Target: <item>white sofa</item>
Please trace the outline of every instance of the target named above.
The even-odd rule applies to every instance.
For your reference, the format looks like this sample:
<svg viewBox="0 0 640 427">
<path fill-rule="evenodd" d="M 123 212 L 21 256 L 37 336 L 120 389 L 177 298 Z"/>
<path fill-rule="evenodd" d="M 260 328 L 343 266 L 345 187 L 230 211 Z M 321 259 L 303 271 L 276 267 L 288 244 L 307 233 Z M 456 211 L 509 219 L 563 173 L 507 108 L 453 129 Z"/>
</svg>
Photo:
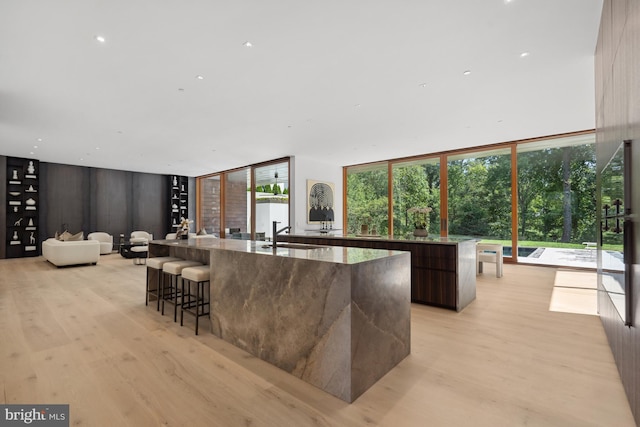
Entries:
<svg viewBox="0 0 640 427">
<path fill-rule="evenodd" d="M 100 242 L 96 240 L 61 241 L 54 238 L 50 238 L 42 242 L 42 254 L 45 259 L 57 267 L 80 264 L 96 264 L 100 257 Z"/>
</svg>

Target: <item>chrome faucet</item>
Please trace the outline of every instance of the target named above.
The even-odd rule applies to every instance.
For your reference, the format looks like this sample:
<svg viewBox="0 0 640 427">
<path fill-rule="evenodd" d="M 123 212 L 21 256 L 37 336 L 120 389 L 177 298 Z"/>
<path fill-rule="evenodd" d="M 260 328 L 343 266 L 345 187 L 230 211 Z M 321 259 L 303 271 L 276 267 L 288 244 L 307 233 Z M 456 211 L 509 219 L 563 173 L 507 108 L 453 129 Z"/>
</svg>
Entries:
<svg viewBox="0 0 640 427">
<path fill-rule="evenodd" d="M 273 228 L 272 237 L 273 247 L 275 248 L 277 244 L 277 235 L 283 232 L 288 232 L 293 227 L 289 226 L 284 227 L 279 230 L 277 228 L 277 224 L 281 223 L 277 221 L 273 221 L 272 224 L 272 230 Z"/>
</svg>

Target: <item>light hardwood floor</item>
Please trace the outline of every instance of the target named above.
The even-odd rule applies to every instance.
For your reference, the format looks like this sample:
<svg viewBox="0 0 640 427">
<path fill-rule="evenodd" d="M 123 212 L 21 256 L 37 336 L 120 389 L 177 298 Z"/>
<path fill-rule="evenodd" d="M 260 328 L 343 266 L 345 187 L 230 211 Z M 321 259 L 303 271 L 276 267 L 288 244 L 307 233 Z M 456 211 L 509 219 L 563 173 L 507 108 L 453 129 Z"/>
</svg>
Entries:
<svg viewBox="0 0 640 427">
<path fill-rule="evenodd" d="M 478 299 L 461 313 L 419 305 L 412 305 L 412 354 L 352 404 L 347 404 L 212 336 L 205 322 L 198 337 L 193 334 L 193 319 L 186 316 L 184 328 L 144 304 L 145 268 L 115 255 L 102 256 L 98 265 L 56 268 L 41 259 L 0 260 L 0 400 L 4 403 L 70 403 L 71 425 L 104 426 L 364 426 L 635 426 L 599 317 L 548 311 L 556 269 L 540 267 L 505 265 L 504 278 L 498 279 L 486 273 L 478 278 Z"/>
</svg>

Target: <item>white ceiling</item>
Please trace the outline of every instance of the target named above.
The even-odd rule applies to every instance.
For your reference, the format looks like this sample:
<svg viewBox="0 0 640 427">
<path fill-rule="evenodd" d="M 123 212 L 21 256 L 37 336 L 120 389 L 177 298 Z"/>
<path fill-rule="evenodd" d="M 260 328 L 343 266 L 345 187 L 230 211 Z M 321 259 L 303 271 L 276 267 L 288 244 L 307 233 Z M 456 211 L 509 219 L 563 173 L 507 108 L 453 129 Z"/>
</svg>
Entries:
<svg viewBox="0 0 640 427">
<path fill-rule="evenodd" d="M 603 0 L 420 0 L 228 1 L 198 0 L 3 0 L 0 6 L 0 155 L 36 158 L 42 161 L 148 172 L 195 176 L 291 155 L 310 156 L 339 166 L 445 150 L 595 128 L 593 58 Z M 106 43 L 97 42 L 95 35 L 105 36 Z"/>
</svg>

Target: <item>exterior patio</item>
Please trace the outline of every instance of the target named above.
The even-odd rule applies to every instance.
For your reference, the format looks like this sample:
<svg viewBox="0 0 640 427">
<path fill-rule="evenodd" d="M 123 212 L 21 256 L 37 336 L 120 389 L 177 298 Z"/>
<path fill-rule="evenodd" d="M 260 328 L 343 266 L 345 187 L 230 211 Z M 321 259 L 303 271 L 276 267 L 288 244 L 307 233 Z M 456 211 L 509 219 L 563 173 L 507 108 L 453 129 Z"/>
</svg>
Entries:
<svg viewBox="0 0 640 427">
<path fill-rule="evenodd" d="M 546 248 L 542 247 L 537 249 L 528 256 L 518 256 L 518 262 L 525 264 L 532 264 L 596 269 L 597 267 L 597 249 L 593 248 L 585 249 L 553 248 Z M 621 271 L 625 268 L 622 259 L 622 254 L 616 251 L 602 251 L 602 264 L 609 270 L 616 270 Z"/>
</svg>

